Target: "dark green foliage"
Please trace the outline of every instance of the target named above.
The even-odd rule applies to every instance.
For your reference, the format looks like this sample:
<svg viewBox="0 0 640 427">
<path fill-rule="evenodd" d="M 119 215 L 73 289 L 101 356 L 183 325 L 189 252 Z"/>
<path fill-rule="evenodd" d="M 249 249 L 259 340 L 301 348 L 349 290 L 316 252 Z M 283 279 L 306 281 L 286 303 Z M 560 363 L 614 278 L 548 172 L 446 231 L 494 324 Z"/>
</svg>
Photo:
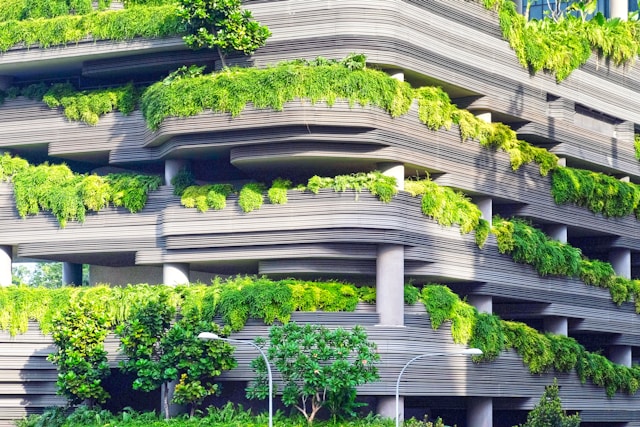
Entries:
<svg viewBox="0 0 640 427">
<path fill-rule="evenodd" d="M 193 185 L 186 188 L 181 194 L 182 195 L 181 200 L 182 205 L 188 208 L 197 208 L 200 212 L 204 212 L 209 209 L 220 210 L 225 208 L 227 197 L 234 192 L 233 185 L 227 184 L 213 184 L 201 186 Z"/>
<path fill-rule="evenodd" d="M 417 303 L 419 299 L 421 294 L 421 290 L 417 287 L 409 284 L 405 284 L 404 287 L 404 300 L 405 304 L 413 305 L 413 304 Z"/>
<path fill-rule="evenodd" d="M 241 9 L 241 0 L 178 0 L 179 9 L 177 13 L 186 29 L 187 34 L 183 38 L 187 46 L 195 49 L 204 48 L 217 48 L 224 65 L 223 53 L 239 51 L 249 55 L 265 44 L 267 39 L 271 34 L 267 27 L 261 25 L 254 20 L 250 11 Z"/>
<path fill-rule="evenodd" d="M 99 301 L 90 302 L 85 301 L 71 303 L 54 322 L 52 336 L 57 350 L 48 356 L 48 360 L 57 365 L 58 379 L 56 383 L 58 387 L 58 393 L 66 397 L 73 403 L 79 403 L 86 400 L 91 406 L 96 403 L 103 403 L 110 397 L 102 386 L 102 380 L 111 374 L 107 360 L 107 353 L 104 349 L 104 342 L 110 326 L 108 318 L 99 307 Z"/>
<path fill-rule="evenodd" d="M 195 178 L 191 171 L 187 168 L 181 168 L 175 176 L 171 180 L 171 184 L 174 188 L 172 193 L 177 196 L 182 196 L 186 189 L 191 186 L 195 185 Z"/>
<path fill-rule="evenodd" d="M 279 284 L 267 279 L 258 279 L 244 285 L 235 286 L 228 286 L 222 289 L 219 311 L 226 324 L 230 325 L 233 330 L 242 330 L 248 318 L 262 319 L 267 324 L 271 324 L 276 320 L 287 323 L 294 308 L 291 287 L 285 284 Z"/>
<path fill-rule="evenodd" d="M 311 425 L 319 409 L 325 407 L 329 408 L 335 418 L 347 415 L 339 411 L 353 411 L 355 402 L 355 387 L 378 380 L 378 373 L 375 365 L 379 358 L 375 343 L 369 341 L 365 330 L 357 325 L 350 331 L 340 328 L 333 330 L 317 325 L 300 325 L 292 322 L 282 326 L 274 326 L 270 329 L 267 353 L 269 360 L 277 369 L 283 378 L 282 400 L 285 405 L 294 407 L 303 414 Z M 261 357 L 252 362 L 252 367 L 257 371 L 257 379 L 247 388 L 247 396 L 251 398 L 266 398 L 268 394 L 266 365 Z"/>
<path fill-rule="evenodd" d="M 381 72 L 365 68 L 356 69 L 346 60 L 325 65 L 310 66 L 299 62 L 289 62 L 265 69 L 248 68 L 228 69 L 217 73 L 175 80 L 168 85 L 160 82 L 149 87 L 142 97 L 141 108 L 148 125 L 155 130 L 166 117 L 186 117 L 198 114 L 206 110 L 238 116 L 249 102 L 259 109 L 269 108 L 279 111 L 283 109 L 285 103 L 297 99 L 307 99 L 314 103 L 326 101 L 330 107 L 338 99 L 347 99 L 351 104 L 370 105 L 379 107 L 395 117 L 407 113 L 412 100 L 412 88 L 406 83 L 398 81 Z"/>
<path fill-rule="evenodd" d="M 532 265 L 541 275 L 558 275 L 574 277 L 578 276 L 582 255 L 579 249 L 549 238 L 541 231 L 533 227 L 523 220 L 515 219 L 509 221 L 498 218 L 494 218 L 493 232 L 497 237 L 499 252 L 510 254 L 516 262 Z"/>
<path fill-rule="evenodd" d="M 149 191 L 157 190 L 161 183 L 161 178 L 158 176 L 129 174 L 110 174 L 105 177 L 105 181 L 111 186 L 111 200 L 114 206 L 121 206 L 127 208 L 131 213 L 135 213 L 143 209 L 146 203 Z"/>
<path fill-rule="evenodd" d="M 580 417 L 578 414 L 569 416 L 562 410 L 561 401 L 559 395 L 559 387 L 555 378 L 552 385 L 545 387 L 545 391 L 539 402 L 527 416 L 527 422 L 520 427 L 580 427 Z"/>
<path fill-rule="evenodd" d="M 500 352 L 504 350 L 506 345 L 506 339 L 500 318 L 495 315 L 483 313 L 478 313 L 475 319 L 475 323 L 472 337 L 469 341 L 469 346 L 473 348 L 480 348 L 484 353 L 478 359 L 490 361 L 495 359 L 499 356 Z"/>
<path fill-rule="evenodd" d="M 552 194 L 557 204 L 570 203 L 586 207 L 594 213 L 599 213 L 607 217 L 624 217 L 637 211 L 640 200 L 640 188 L 632 183 L 623 182 L 613 177 L 600 173 L 585 170 L 562 167 L 555 170 L 552 176 Z"/>
<path fill-rule="evenodd" d="M 91 0 L 2 0 L 0 3 L 0 22 L 4 21 L 43 18 L 50 18 L 63 15 L 80 15 L 90 13 L 93 9 Z M 108 6 L 103 1 L 102 6 Z"/>
<path fill-rule="evenodd" d="M 238 198 L 238 203 L 241 208 L 245 213 L 260 209 L 264 202 L 264 194 L 263 194 L 266 189 L 265 185 L 261 183 L 248 183 L 243 186 L 239 193 Z"/>
<path fill-rule="evenodd" d="M 63 15 L 47 19 L 12 20 L 0 21 L 0 51 L 5 51 L 21 43 L 28 47 L 35 46 L 46 48 L 51 46 L 78 42 L 86 38 L 95 39 L 127 40 L 136 37 L 156 38 L 180 34 L 185 30 L 176 13 L 178 7 L 174 4 L 157 6 L 135 6 L 119 11 L 95 11 L 82 15 Z M 47 0 L 38 0 L 43 2 Z"/>
</svg>

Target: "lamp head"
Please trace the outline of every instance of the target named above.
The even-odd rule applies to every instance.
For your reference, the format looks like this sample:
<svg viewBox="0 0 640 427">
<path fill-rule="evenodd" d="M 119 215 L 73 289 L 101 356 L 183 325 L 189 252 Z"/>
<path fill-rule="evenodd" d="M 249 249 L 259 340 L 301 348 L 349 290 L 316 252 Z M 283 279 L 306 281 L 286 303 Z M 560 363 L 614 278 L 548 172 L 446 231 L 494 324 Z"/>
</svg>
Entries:
<svg viewBox="0 0 640 427">
<path fill-rule="evenodd" d="M 198 335 L 198 339 L 203 340 L 217 340 L 221 338 L 217 335 L 217 334 L 209 332 L 202 332 Z"/>
<path fill-rule="evenodd" d="M 483 353 L 484 352 L 480 349 L 476 348 L 470 348 L 462 351 L 461 353 L 465 355 L 482 355 Z"/>
</svg>

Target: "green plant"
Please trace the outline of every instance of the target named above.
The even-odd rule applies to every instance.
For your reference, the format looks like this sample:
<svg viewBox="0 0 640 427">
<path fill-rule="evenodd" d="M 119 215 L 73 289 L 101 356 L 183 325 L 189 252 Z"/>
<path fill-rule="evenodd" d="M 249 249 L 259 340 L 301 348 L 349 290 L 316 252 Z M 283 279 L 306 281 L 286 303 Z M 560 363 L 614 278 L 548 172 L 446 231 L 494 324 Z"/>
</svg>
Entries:
<svg viewBox="0 0 640 427">
<path fill-rule="evenodd" d="M 241 208 L 245 213 L 260 209 L 264 201 L 264 196 L 263 194 L 266 188 L 263 183 L 248 183 L 243 186 L 239 193 L 238 198 L 238 203 Z"/>
<path fill-rule="evenodd" d="M 367 335 L 363 328 L 356 326 L 350 331 L 340 328 L 333 330 L 317 325 L 301 325 L 291 322 L 281 326 L 272 326 L 269 333 L 268 358 L 279 371 L 283 380 L 282 400 L 285 405 L 295 407 L 307 420 L 311 425 L 321 407 L 330 406 L 335 417 L 340 415 L 337 411 L 341 408 L 353 408 L 356 386 L 378 380 L 378 374 L 375 364 L 379 359 L 375 344 L 367 339 Z M 266 398 L 268 394 L 266 368 L 263 358 L 258 358 L 251 363 L 258 377 L 247 389 L 247 396 L 251 398 Z"/>
<path fill-rule="evenodd" d="M 291 187 L 291 181 L 280 178 L 276 178 L 272 183 L 272 185 L 269 189 L 267 194 L 271 204 L 286 204 L 288 200 L 287 196 L 287 192 Z"/>
<path fill-rule="evenodd" d="M 594 213 L 600 213 L 606 217 L 619 217 L 626 216 L 638 211 L 638 207 L 640 200 L 640 188 L 632 183 L 623 182 L 613 177 L 600 173 L 585 170 L 562 167 L 555 170 L 552 176 L 552 194 L 557 204 L 571 203 L 586 207 Z"/>
<path fill-rule="evenodd" d="M 229 195 L 233 193 L 234 189 L 230 184 L 211 184 L 213 185 L 195 186 L 188 186 L 182 193 L 181 201 L 182 205 L 188 208 L 196 208 L 201 212 L 205 212 L 210 208 L 216 210 L 220 210 L 226 208 L 226 200 Z"/>
<path fill-rule="evenodd" d="M 223 66 L 226 67 L 224 54 L 235 51 L 239 51 L 249 55 L 265 44 L 271 34 L 267 27 L 261 25 L 254 20 L 251 11 L 241 9 L 241 0 L 178 0 L 179 7 L 177 15 L 185 26 L 187 34 L 183 38 L 187 46 L 196 49 L 205 47 L 217 49 Z"/>
<path fill-rule="evenodd" d="M 177 196 L 182 196 L 186 189 L 191 186 L 195 185 L 195 178 L 192 172 L 187 168 L 181 168 L 171 180 L 170 184 L 174 187 L 173 194 Z"/>
<path fill-rule="evenodd" d="M 102 380 L 111 373 L 104 348 L 104 341 L 111 323 L 101 310 L 96 309 L 95 305 L 86 301 L 72 304 L 55 320 L 52 336 L 57 348 L 55 352 L 49 355 L 47 359 L 57 365 L 58 373 L 58 393 L 64 395 L 73 403 L 79 403 L 86 400 L 91 407 L 96 403 L 103 403 L 109 398 L 109 394 L 103 389 Z"/>
<path fill-rule="evenodd" d="M 635 155 L 636 159 L 640 160 L 640 136 L 639 134 L 635 134 L 634 139 L 634 147 Z"/>
<path fill-rule="evenodd" d="M 566 415 L 566 412 L 562 410 L 561 401 L 559 395 L 559 386 L 555 378 L 552 385 L 545 387 L 545 390 L 539 402 L 528 415 L 526 423 L 521 425 L 521 427 L 579 427 L 581 420 L 579 414 L 571 415 Z"/>
</svg>

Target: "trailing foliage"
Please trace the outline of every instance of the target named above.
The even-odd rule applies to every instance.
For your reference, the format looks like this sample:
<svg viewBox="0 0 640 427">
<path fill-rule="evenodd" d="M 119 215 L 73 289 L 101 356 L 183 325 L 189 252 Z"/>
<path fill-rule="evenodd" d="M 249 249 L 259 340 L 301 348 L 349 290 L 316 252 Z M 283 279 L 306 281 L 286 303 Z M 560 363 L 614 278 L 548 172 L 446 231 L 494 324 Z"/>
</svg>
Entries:
<svg viewBox="0 0 640 427">
<path fill-rule="evenodd" d="M 339 175 L 333 178 L 314 176 L 309 179 L 306 186 L 299 186 L 298 189 L 306 190 L 318 195 L 319 189 L 331 188 L 338 192 L 343 192 L 349 189 L 354 190 L 358 193 L 365 189 L 369 190 L 369 192 L 383 202 L 389 203 L 397 192 L 396 181 L 394 177 L 385 175 L 378 171 L 374 171 L 367 173 L 358 173 L 347 175 Z"/>
<path fill-rule="evenodd" d="M 562 167 L 556 169 L 552 175 L 552 194 L 557 204 L 571 203 L 585 207 L 595 213 L 599 213 L 607 217 L 622 217 L 634 213 L 640 219 L 640 187 L 635 184 L 621 181 L 613 177 L 604 174 L 585 170 Z"/>
<path fill-rule="evenodd" d="M 38 46 L 44 48 L 52 46 L 79 42 L 84 39 L 95 40 L 105 39 L 114 40 L 128 40 L 137 37 L 153 38 L 177 35 L 184 33 L 184 28 L 177 14 L 177 5 L 173 4 L 156 6 L 132 6 L 123 10 L 111 11 L 95 11 L 82 15 L 64 15 L 46 19 L 10 20 L 0 22 L 0 51 L 4 52 L 13 47 L 20 45 L 27 47 Z"/>
<path fill-rule="evenodd" d="M 429 315 L 433 329 L 437 329 L 446 321 L 451 322 L 452 335 L 455 342 L 472 345 L 483 350 L 483 355 L 476 358 L 480 360 L 492 360 L 503 350 L 513 349 L 520 355 L 532 374 L 538 374 L 551 371 L 564 372 L 576 371 L 583 382 L 587 380 L 605 389 L 608 396 L 612 396 L 617 392 L 633 394 L 638 390 L 640 378 L 640 368 L 636 366 L 630 368 L 613 363 L 603 356 L 589 352 L 573 338 L 557 335 L 541 333 L 523 323 L 500 320 L 497 316 L 478 313 L 476 309 L 463 301 L 446 287 L 438 285 L 424 285 L 422 292 L 422 300 Z M 467 333 L 469 326 L 472 333 Z"/>
<path fill-rule="evenodd" d="M 514 3 L 509 0 L 482 0 L 486 8 L 498 10 L 500 25 L 505 39 L 509 42 L 520 62 L 533 73 L 541 71 L 554 73 L 558 82 L 566 78 L 569 74 L 587 61 L 593 52 L 619 66 L 633 63 L 640 50 L 640 39 L 638 35 L 639 23 L 637 19 L 621 20 L 616 18 L 607 20 L 600 12 L 587 21 L 584 14 L 564 13 L 553 18 L 547 17 L 541 20 L 528 20 L 525 16 L 518 14 Z"/>
<path fill-rule="evenodd" d="M 578 278 L 588 285 L 606 288 L 610 291 L 612 300 L 619 305 L 632 299 L 636 300 L 636 311 L 640 314 L 640 281 L 627 279 L 616 275 L 610 263 L 597 260 L 590 260 L 583 257 L 579 248 L 575 248 L 570 245 L 549 238 L 541 231 L 533 227 L 524 220 L 517 219 L 507 220 L 495 216 L 492 231 L 495 235 L 498 245 L 498 250 L 502 253 L 511 255 L 514 261 L 533 266 L 541 275 L 558 275 Z"/>
<path fill-rule="evenodd" d="M 80 15 L 89 13 L 94 10 L 91 0 L 2 0 L 0 3 L 0 22 L 12 20 L 34 19 L 41 18 L 50 18 L 63 15 Z M 109 6 L 111 0 L 100 0 L 97 8 L 101 10 Z"/>
<path fill-rule="evenodd" d="M 319 410 L 325 407 L 329 408 L 335 420 L 343 415 L 352 416 L 355 405 L 356 386 L 375 381 L 379 378 L 375 364 L 380 358 L 375 343 L 369 341 L 365 329 L 357 325 L 350 330 L 341 328 L 331 329 L 318 325 L 300 325 L 293 322 L 284 325 L 271 327 L 269 332 L 268 359 L 277 369 L 283 380 L 282 400 L 285 405 L 295 407 L 312 424 Z M 267 369 L 264 358 L 260 357 L 251 364 L 257 374 L 257 378 L 247 389 L 247 397 L 264 399 L 269 396 L 267 380 Z"/>
<path fill-rule="evenodd" d="M 439 185 L 428 179 L 422 180 L 409 180 L 405 181 L 405 190 L 414 196 L 422 196 L 422 212 L 424 215 L 432 218 L 440 224 L 444 226 L 459 225 L 461 233 L 465 234 L 475 230 L 476 242 L 479 247 L 483 247 L 489 233 L 489 227 L 488 222 L 481 218 L 482 212 L 465 195 L 450 188 Z"/>
<path fill-rule="evenodd" d="M 49 211 L 56 217 L 61 227 L 65 227 L 67 222 L 71 220 L 83 222 L 87 211 L 99 211 L 111 204 L 127 208 L 132 213 L 138 212 L 145 206 L 148 192 L 158 189 L 161 179 L 156 176 L 125 174 L 111 174 L 104 177 L 95 175 L 75 174 L 65 165 L 51 165 L 47 163 L 34 166 L 19 158 L 5 153 L 0 159 L 0 180 L 13 182 L 16 207 L 19 215 L 24 218 L 28 215 L 35 215 L 42 211 Z"/>
<path fill-rule="evenodd" d="M 69 83 L 60 83 L 51 85 L 41 98 L 50 108 L 63 108 L 65 116 L 72 121 L 81 121 L 90 125 L 97 125 L 99 117 L 109 112 L 118 111 L 126 115 L 131 113 L 135 108 L 137 100 L 139 96 L 133 84 L 111 89 L 105 89 L 89 91 L 78 91 Z M 28 95 L 31 91 L 25 91 Z"/>
<path fill-rule="evenodd" d="M 353 55 L 338 63 L 328 62 L 316 65 L 308 65 L 301 61 L 288 62 L 264 69 L 248 68 L 231 68 L 217 73 L 175 80 L 168 84 L 160 82 L 149 87 L 142 96 L 141 108 L 148 125 L 155 130 L 166 117 L 189 117 L 208 110 L 218 113 L 230 113 L 234 117 L 238 116 L 250 102 L 258 109 L 270 108 L 281 112 L 285 103 L 297 99 L 307 99 L 314 103 L 325 101 L 330 107 L 338 99 L 347 99 L 351 104 L 372 105 L 387 111 L 394 117 L 404 114 L 408 111 L 412 100 L 412 90 L 409 84 L 391 78 L 383 72 L 364 68 L 364 55 Z M 356 59 L 363 64 L 360 69 L 354 69 L 352 64 Z"/>
</svg>

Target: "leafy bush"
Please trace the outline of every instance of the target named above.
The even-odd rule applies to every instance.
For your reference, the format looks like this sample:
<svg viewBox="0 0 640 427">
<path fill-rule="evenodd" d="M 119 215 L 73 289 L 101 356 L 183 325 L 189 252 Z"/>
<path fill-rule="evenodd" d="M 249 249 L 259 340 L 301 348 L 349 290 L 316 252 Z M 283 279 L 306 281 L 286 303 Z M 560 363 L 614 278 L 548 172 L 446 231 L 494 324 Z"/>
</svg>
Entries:
<svg viewBox="0 0 640 427">
<path fill-rule="evenodd" d="M 264 196 L 263 194 L 266 188 L 263 183 L 248 183 L 243 186 L 239 193 L 238 199 L 238 203 L 241 208 L 245 213 L 260 209 L 263 204 L 264 200 Z"/>
<path fill-rule="evenodd" d="M 340 411 L 353 410 L 355 402 L 355 387 L 379 379 L 375 364 L 379 359 L 375 343 L 369 341 L 365 330 L 357 325 L 350 331 L 340 328 L 333 330 L 317 325 L 299 325 L 293 322 L 284 325 L 271 327 L 269 334 L 268 358 L 279 371 L 283 381 L 282 400 L 285 405 L 295 407 L 311 424 L 319 410 L 324 407 L 329 407 L 334 417 L 340 417 Z M 259 358 L 251 362 L 258 378 L 247 388 L 247 396 L 251 398 L 264 398 L 268 396 L 267 369 L 263 358 Z"/>
<path fill-rule="evenodd" d="M 170 184 L 174 187 L 173 194 L 177 196 L 182 196 L 186 189 L 191 186 L 195 185 L 195 178 L 192 172 L 187 168 L 181 168 L 171 180 Z"/>
<path fill-rule="evenodd" d="M 287 192 L 291 187 L 291 181 L 278 178 L 273 181 L 271 186 L 268 191 L 268 197 L 271 204 L 286 204 L 288 200 L 287 196 Z"/>
<path fill-rule="evenodd" d="M 211 184 L 213 185 L 195 186 L 188 186 L 182 193 L 181 201 L 182 205 L 188 208 L 197 208 L 200 212 L 204 212 L 209 209 L 220 210 L 226 208 L 226 200 L 229 195 L 233 193 L 233 187 L 229 184 Z"/>
<path fill-rule="evenodd" d="M 559 387 L 555 378 L 552 385 L 545 387 L 545 391 L 538 404 L 528 414 L 526 423 L 519 427 L 580 427 L 580 417 L 578 414 L 569 416 L 562 410 L 561 401 L 559 395 Z"/>
</svg>

